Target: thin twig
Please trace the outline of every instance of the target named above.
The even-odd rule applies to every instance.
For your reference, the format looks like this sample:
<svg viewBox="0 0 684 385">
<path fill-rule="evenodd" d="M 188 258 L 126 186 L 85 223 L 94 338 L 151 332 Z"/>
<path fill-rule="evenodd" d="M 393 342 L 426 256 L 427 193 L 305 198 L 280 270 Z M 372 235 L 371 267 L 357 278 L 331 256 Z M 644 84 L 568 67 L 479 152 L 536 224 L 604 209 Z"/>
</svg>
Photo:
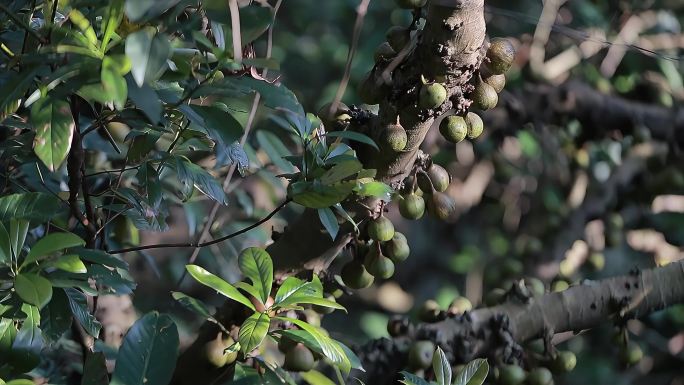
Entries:
<svg viewBox="0 0 684 385">
<path fill-rule="evenodd" d="M 357 48 L 364 20 L 370 1 L 371 0 L 362 0 L 357 8 L 357 15 L 353 31 L 352 42 L 348 54 L 343 77 L 339 85 L 334 99 L 330 107 L 329 114 L 334 114 L 345 93 L 350 77 L 351 67 Z"/>
<path fill-rule="evenodd" d="M 109 251 L 106 251 L 110 254 L 119 254 L 136 251 L 152 249 L 167 248 L 202 248 L 222 242 L 245 233 L 261 225 L 269 220 L 278 212 L 291 202 L 290 197 L 284 201 L 266 216 L 253 224 L 235 232 L 219 238 L 210 241 L 199 243 L 192 242 L 184 243 L 170 243 L 147 245 Z"/>
</svg>

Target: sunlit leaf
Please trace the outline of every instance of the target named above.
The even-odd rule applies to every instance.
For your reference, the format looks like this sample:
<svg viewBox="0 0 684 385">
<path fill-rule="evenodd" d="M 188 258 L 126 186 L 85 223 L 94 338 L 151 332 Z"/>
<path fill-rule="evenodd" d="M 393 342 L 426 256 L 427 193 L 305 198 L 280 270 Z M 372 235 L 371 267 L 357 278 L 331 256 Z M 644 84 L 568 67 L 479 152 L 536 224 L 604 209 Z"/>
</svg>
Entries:
<svg viewBox="0 0 684 385">
<path fill-rule="evenodd" d="M 30 121 L 36 131 L 34 142 L 34 151 L 39 159 L 43 162 L 50 171 L 54 171 L 58 169 L 66 158 L 70 149 L 75 126 L 69 104 L 65 101 L 48 97 L 39 99 L 32 107 Z"/>
</svg>

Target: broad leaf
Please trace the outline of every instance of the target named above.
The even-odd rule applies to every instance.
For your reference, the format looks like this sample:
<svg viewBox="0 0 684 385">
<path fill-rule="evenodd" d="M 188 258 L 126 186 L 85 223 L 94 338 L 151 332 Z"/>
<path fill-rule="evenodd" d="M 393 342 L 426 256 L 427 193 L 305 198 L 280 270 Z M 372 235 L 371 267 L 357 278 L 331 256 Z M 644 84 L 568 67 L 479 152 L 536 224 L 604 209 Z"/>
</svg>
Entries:
<svg viewBox="0 0 684 385">
<path fill-rule="evenodd" d="M 321 222 L 332 239 L 334 241 L 337 236 L 339 229 L 339 224 L 337 218 L 330 208 L 326 207 L 327 208 L 318 209 L 318 215 Z"/>
<path fill-rule="evenodd" d="M 106 56 L 103 60 L 101 70 L 101 82 L 108 100 L 112 101 L 117 110 L 122 110 L 127 100 L 128 90 L 127 82 L 123 76 L 121 63 L 116 61 L 110 56 Z"/>
<path fill-rule="evenodd" d="M 300 320 L 287 317 L 279 317 L 277 318 L 294 324 L 312 336 L 315 341 L 319 344 L 322 354 L 326 356 L 333 364 L 337 366 L 346 374 L 351 370 L 351 364 L 346 354 L 338 342 L 335 341 L 323 333 L 319 328 Z"/>
<path fill-rule="evenodd" d="M 370 196 L 374 197 L 379 198 L 387 202 L 391 201 L 391 194 L 393 193 L 393 189 L 389 186 L 382 182 L 374 181 L 372 182 L 364 183 L 354 188 L 355 193 L 360 196 Z"/>
<path fill-rule="evenodd" d="M 45 97 L 40 99 L 32 106 L 30 121 L 36 131 L 34 142 L 34 151 L 37 156 L 46 166 L 50 171 L 54 171 L 58 169 L 66 158 L 70 149 L 75 126 L 69 105 L 66 101 L 62 100 Z"/>
<path fill-rule="evenodd" d="M 327 137 L 338 137 L 350 140 L 355 141 L 369 145 L 379 151 L 377 144 L 369 137 L 364 134 L 358 132 L 352 131 L 333 131 L 325 133 Z"/>
<path fill-rule="evenodd" d="M 241 351 L 247 354 L 256 348 L 264 339 L 268 331 L 270 323 L 270 317 L 265 313 L 254 313 L 244 321 L 240 328 L 238 338 Z"/>
<path fill-rule="evenodd" d="M 41 308 L 49 302 L 52 296 L 52 286 L 48 280 L 38 275 L 30 273 L 23 273 L 16 275 L 14 283 L 14 287 L 20 298 L 26 302 L 39 308 Z"/>
<path fill-rule="evenodd" d="M 432 364 L 436 379 L 439 385 L 451 385 L 452 373 L 451 366 L 443 350 L 438 347 L 433 355 L 433 359 Z"/>
<path fill-rule="evenodd" d="M 2 222 L 0 222 L 0 264 L 9 265 L 13 261 L 12 252 L 12 247 L 10 237 L 10 235 Z"/>
<path fill-rule="evenodd" d="M 168 315 L 151 312 L 144 316 L 135 323 L 127 333 L 118 354 L 116 364 L 110 385 L 165 385 L 170 382 L 175 368 L 179 343 L 179 337 L 176 325 Z"/>
<path fill-rule="evenodd" d="M 73 233 L 63 232 L 58 233 L 52 233 L 47 235 L 39 240 L 33 245 L 22 265 L 23 266 L 27 265 L 45 258 L 52 253 L 63 250 L 67 248 L 85 245 L 85 241 Z"/>
<path fill-rule="evenodd" d="M 133 33 L 127 37 L 125 48 L 126 55 L 132 63 L 131 73 L 137 85 L 141 88 L 144 84 L 158 79 L 161 75 L 166 67 L 166 63 L 171 54 L 171 48 L 169 40 L 166 35 L 157 33 L 155 27 L 146 27 L 141 30 Z M 128 0 L 126 6 L 128 14 L 128 5 L 137 1 Z"/>
<path fill-rule="evenodd" d="M 0 122 L 9 115 L 16 111 L 20 104 L 19 102 L 33 82 L 39 67 L 25 68 L 23 65 L 20 72 L 7 71 L 4 75 L 4 81 L 0 87 L 0 111 L 2 111 L 2 116 L 0 116 Z"/>
<path fill-rule="evenodd" d="M 301 377 L 310 385 L 337 385 L 333 381 L 323 374 L 315 370 L 309 370 L 311 371 L 300 373 Z"/>
<path fill-rule="evenodd" d="M 102 24 L 102 37 L 100 51 L 103 55 L 107 51 L 107 47 L 110 41 L 115 34 L 115 32 L 122 20 L 124 14 L 123 10 L 124 6 L 124 0 L 110 0 L 106 15 Z"/>
<path fill-rule="evenodd" d="M 239 267 L 244 276 L 251 280 L 253 285 L 259 293 L 262 304 L 266 303 L 271 291 L 273 279 L 273 265 L 270 255 L 263 249 L 255 247 L 250 247 L 241 252 L 238 259 Z"/>
<path fill-rule="evenodd" d="M 70 328 L 72 319 L 70 310 L 69 309 L 69 300 L 63 291 L 59 289 L 53 291 L 52 299 L 41 311 L 41 324 L 40 326 L 46 338 L 51 341 L 57 341 Z"/>
<path fill-rule="evenodd" d="M 88 309 L 87 300 L 85 294 L 73 288 L 66 288 L 64 289 L 69 301 L 69 306 L 75 318 L 88 334 L 96 338 L 99 336 L 102 325 Z"/>
<path fill-rule="evenodd" d="M 190 197 L 193 186 L 212 199 L 224 205 L 227 204 L 227 198 L 222 186 L 214 177 L 203 168 L 193 163 L 184 157 L 175 157 L 174 168 L 178 175 L 179 180 L 183 184 L 184 188 L 183 192 L 186 197 Z"/>
<path fill-rule="evenodd" d="M 467 364 L 457 375 L 455 380 L 454 385 L 479 385 L 483 384 L 487 376 L 489 371 L 489 367 L 488 363 L 486 359 L 475 359 Z"/>
<path fill-rule="evenodd" d="M 322 291 L 319 291 L 313 283 L 305 281 L 295 277 L 291 276 L 285 279 L 277 291 L 275 298 L 275 305 L 280 305 L 285 306 L 294 302 L 290 300 L 290 297 L 298 296 L 317 297 L 322 297 Z"/>
<path fill-rule="evenodd" d="M 29 227 L 29 221 L 24 219 L 10 219 L 10 225 L 9 232 L 11 249 L 15 257 L 18 257 L 23 247 Z"/>
<path fill-rule="evenodd" d="M 125 7 L 125 14 L 132 22 L 142 22 L 159 16 L 166 11 L 180 2 L 180 0 L 126 0 Z"/>
<path fill-rule="evenodd" d="M 334 185 L 323 185 L 319 183 L 301 181 L 290 184 L 288 187 L 289 196 L 297 203 L 303 206 L 311 208 L 325 208 L 336 204 L 343 201 L 352 191 L 354 187 L 354 183 L 349 182 L 345 182 Z"/>
<path fill-rule="evenodd" d="M 73 273 L 86 273 L 87 269 L 84 263 L 80 259 L 77 255 L 73 255 L 64 255 L 57 258 L 56 260 L 49 262 L 49 266 L 55 267 L 61 270 Z"/>
<path fill-rule="evenodd" d="M 11 219 L 23 219 L 38 222 L 44 222 L 50 220 L 60 208 L 60 201 L 55 197 L 46 193 L 32 192 L 30 193 L 25 193 L 8 195 L 0 198 L 0 221 L 7 221 Z"/>
<path fill-rule="evenodd" d="M 87 351 L 85 361 L 83 368 L 83 373 L 81 383 L 81 385 L 96 385 L 107 384 L 109 380 L 105 357 L 104 353 L 100 352 L 91 352 Z"/>
<path fill-rule="evenodd" d="M 325 172 L 319 179 L 322 183 L 327 185 L 336 183 L 342 181 L 342 180 L 358 173 L 363 167 L 359 161 L 355 159 L 349 159 L 334 165 L 334 166 Z"/>
<path fill-rule="evenodd" d="M 210 273 L 200 266 L 194 265 L 187 265 L 186 269 L 194 279 L 200 283 L 213 289 L 230 299 L 234 300 L 241 303 L 251 309 L 255 310 L 254 306 L 247 297 L 242 294 L 232 285 L 220 278 Z"/>
<path fill-rule="evenodd" d="M 216 318 L 212 316 L 213 310 L 207 305 L 203 302 L 199 300 L 179 292 L 172 292 L 172 296 L 180 305 L 189 310 L 199 315 L 203 318 L 220 326 L 220 328 L 224 329 L 224 327 Z"/>
</svg>

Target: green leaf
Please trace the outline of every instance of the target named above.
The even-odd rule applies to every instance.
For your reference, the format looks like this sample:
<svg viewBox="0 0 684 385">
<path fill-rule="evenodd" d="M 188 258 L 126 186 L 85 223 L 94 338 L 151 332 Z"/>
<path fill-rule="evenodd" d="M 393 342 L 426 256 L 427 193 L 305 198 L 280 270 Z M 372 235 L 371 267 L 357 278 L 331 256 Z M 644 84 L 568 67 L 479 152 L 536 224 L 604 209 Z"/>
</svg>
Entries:
<svg viewBox="0 0 684 385">
<path fill-rule="evenodd" d="M 57 258 L 56 260 L 49 262 L 49 266 L 55 267 L 61 270 L 73 273 L 87 273 L 87 269 L 84 263 L 80 259 L 78 255 L 64 255 Z"/>
<path fill-rule="evenodd" d="M 52 286 L 48 280 L 38 275 L 30 273 L 24 273 L 16 275 L 14 283 L 14 288 L 21 299 L 30 304 L 41 308 L 49 302 L 52 296 Z"/>
<path fill-rule="evenodd" d="M 171 54 L 171 48 L 169 40 L 166 35 L 157 33 L 155 27 L 146 27 L 138 31 L 131 34 L 126 38 L 125 50 L 126 54 L 132 64 L 131 74 L 139 88 L 146 84 L 159 78 L 166 68 L 166 63 Z M 128 8 L 129 3 L 138 2 L 127 0 L 126 7 Z"/>
<path fill-rule="evenodd" d="M 50 220 L 56 213 L 60 207 L 60 201 L 55 197 L 46 193 L 33 192 L 29 193 L 25 193 L 8 195 L 0 198 L 0 221 L 8 221 L 12 219 L 23 219 L 38 222 L 44 222 Z"/>
<path fill-rule="evenodd" d="M 391 201 L 391 195 L 394 190 L 388 185 L 382 182 L 374 181 L 368 183 L 364 183 L 354 188 L 355 193 L 360 196 L 370 196 L 378 198 L 388 202 Z"/>
<path fill-rule="evenodd" d="M 126 0 L 125 5 L 125 15 L 133 22 L 141 22 L 152 19 L 162 14 L 166 11 L 180 2 L 180 0 Z"/>
<path fill-rule="evenodd" d="M 279 288 L 276 294 L 274 304 L 280 306 L 285 306 L 296 303 L 289 298 L 300 296 L 312 297 L 318 297 L 322 298 L 322 290 L 320 290 L 311 282 L 307 282 L 295 277 L 290 276 L 285 279 Z"/>
<path fill-rule="evenodd" d="M 271 132 L 260 130 L 256 133 L 257 140 L 262 150 L 266 152 L 271 161 L 281 170 L 286 173 L 291 173 L 295 171 L 295 168 L 283 158 L 290 155 L 289 151 L 278 136 Z"/>
<path fill-rule="evenodd" d="M 130 73 L 125 76 L 126 83 L 127 81 L 128 96 L 135 105 L 135 107 L 142 111 L 152 124 L 156 125 L 160 122 L 163 111 L 162 104 L 156 91 L 146 84 L 138 86 Z"/>
<path fill-rule="evenodd" d="M 265 313 L 254 313 L 244 321 L 239 330 L 238 339 L 241 346 L 240 348 L 243 353 L 247 354 L 256 348 L 264 339 L 268 331 L 270 323 L 270 317 Z"/>
<path fill-rule="evenodd" d="M 29 227 L 29 221 L 22 219 L 10 219 L 10 229 L 9 233 L 11 248 L 15 258 L 19 256 L 23 247 Z"/>
<path fill-rule="evenodd" d="M 401 371 L 400 373 L 404 378 L 405 379 L 398 381 L 405 385 L 430 385 L 430 383 L 424 379 L 423 378 L 411 373 L 405 371 Z"/>
<path fill-rule="evenodd" d="M 239 8 L 240 20 L 240 29 L 242 45 L 245 46 L 254 41 L 266 31 L 272 22 L 274 14 L 272 7 L 264 7 L 256 5 L 250 5 Z M 207 16 L 212 20 L 230 26 L 231 24 L 231 13 L 225 2 L 221 0 L 206 0 L 203 4 L 207 11 Z M 232 39 L 231 29 L 227 28 L 225 40 L 230 42 Z"/>
<path fill-rule="evenodd" d="M 156 312 L 150 312 L 137 321 L 127 333 L 117 356 L 116 364 L 110 385 L 165 385 L 169 383 L 173 375 L 177 359 L 177 354 L 179 343 L 179 337 L 177 328 L 172 319 L 167 315 Z"/>
<path fill-rule="evenodd" d="M 100 48 L 100 52 L 103 54 L 107 51 L 109 42 L 114 35 L 123 18 L 123 14 L 124 0 L 110 0 L 108 9 L 107 10 L 107 14 L 102 25 L 102 39 Z"/>
<path fill-rule="evenodd" d="M 311 371 L 300 373 L 301 377 L 310 385 L 336 385 L 335 383 L 323 374 L 315 370 L 309 370 Z"/>
<path fill-rule="evenodd" d="M 54 171 L 58 169 L 66 158 L 70 149 L 75 126 L 69 105 L 66 101 L 62 100 L 47 97 L 39 99 L 32 107 L 31 110 L 30 122 L 36 130 L 34 142 L 34 151 L 39 159 L 43 162 L 50 171 Z"/>
<path fill-rule="evenodd" d="M 266 304 L 271 291 L 273 279 L 273 264 L 270 255 L 263 249 L 255 247 L 251 247 L 242 251 L 238 258 L 239 267 L 244 276 L 250 279 L 253 285 L 259 293 L 262 304 Z"/>
<path fill-rule="evenodd" d="M 88 44 L 88 48 L 96 48 L 98 40 L 95 32 L 91 24 L 87 18 L 77 9 L 72 9 L 69 14 L 69 17 L 73 25 L 77 26 L 81 31 L 81 32 L 86 39 Z"/>
<path fill-rule="evenodd" d="M 172 166 L 177 172 L 179 180 L 184 186 L 184 195 L 189 196 L 193 186 L 212 199 L 223 205 L 227 205 L 227 198 L 222 186 L 214 177 L 203 168 L 193 163 L 184 157 L 174 157 L 175 161 Z"/>
<path fill-rule="evenodd" d="M 303 206 L 316 209 L 329 207 L 343 201 L 352 191 L 354 187 L 354 183 L 350 182 L 345 182 L 334 185 L 323 185 L 319 183 L 301 181 L 290 184 L 288 187 L 289 194 L 293 201 Z"/>
<path fill-rule="evenodd" d="M 122 269 L 124 270 L 128 270 L 128 264 L 124 261 L 114 256 L 110 255 L 103 251 L 94 249 L 77 248 L 78 249 L 71 250 L 78 255 L 79 255 L 80 259 L 89 262 L 96 264 L 109 266 L 109 267 Z"/>
<path fill-rule="evenodd" d="M 23 379 L 16 379 L 8 382 L 4 383 L 4 385 L 35 385 L 35 382 L 31 380 Z"/>
<path fill-rule="evenodd" d="M 39 240 L 33 245 L 22 265 L 22 267 L 31 263 L 39 261 L 47 257 L 54 252 L 61 251 L 70 247 L 83 246 L 85 245 L 85 241 L 73 233 L 65 232 L 58 233 L 52 233 L 47 235 Z"/>
<path fill-rule="evenodd" d="M 80 291 L 73 288 L 65 288 L 64 291 L 68 298 L 71 312 L 87 333 L 96 338 L 99 336 L 102 325 L 88 309 L 87 300 L 85 294 Z"/>
<path fill-rule="evenodd" d="M 213 310 L 207 305 L 203 302 L 199 300 L 179 292 L 172 292 L 172 296 L 180 305 L 189 310 L 199 315 L 203 318 L 218 325 L 223 331 L 225 328 L 216 318 L 212 316 Z"/>
<path fill-rule="evenodd" d="M 52 299 L 50 301 L 41 311 L 41 323 L 40 327 L 47 339 L 51 341 L 57 341 L 71 326 L 72 317 L 70 312 L 68 299 L 63 290 L 58 289 L 53 291 Z"/>
<path fill-rule="evenodd" d="M 6 75 L 5 80 L 0 87 L 0 111 L 3 111 L 3 116 L 0 116 L 0 123 L 5 118 L 16 111 L 19 107 L 20 103 L 19 102 L 22 97 L 27 91 L 33 82 L 39 67 L 25 68 L 22 66 L 19 72 L 8 71 L 4 74 Z"/>
<path fill-rule="evenodd" d="M 322 354 L 326 356 L 332 363 L 340 368 L 347 375 L 351 369 L 351 364 L 348 357 L 337 341 L 335 341 L 323 333 L 319 328 L 300 320 L 287 317 L 279 317 L 277 318 L 294 324 L 310 334 L 319 345 L 321 349 Z"/>
<path fill-rule="evenodd" d="M 242 294 L 232 285 L 220 278 L 210 273 L 200 266 L 194 265 L 186 265 L 186 269 L 194 279 L 198 281 L 198 282 L 215 290 L 219 293 L 246 306 L 252 310 L 255 310 L 254 306 L 247 297 Z"/>
<path fill-rule="evenodd" d="M 12 254 L 12 247 L 10 239 L 10 235 L 7 231 L 3 223 L 0 221 L 0 264 L 10 265 L 13 259 Z"/>
<path fill-rule="evenodd" d="M 475 359 L 467 364 L 457 375 L 455 380 L 454 385 L 482 385 L 487 377 L 489 371 L 489 367 L 488 363 L 486 359 Z"/>
<path fill-rule="evenodd" d="M 333 241 L 336 238 L 339 230 L 339 224 L 335 215 L 329 207 L 325 207 L 327 208 L 318 209 L 318 215 L 321 222 L 332 239 Z"/>
<path fill-rule="evenodd" d="M 436 379 L 439 385 L 451 385 L 452 373 L 451 366 L 443 350 L 438 346 L 434 354 L 432 364 Z"/>
<path fill-rule="evenodd" d="M 17 332 L 13 319 L 9 318 L 0 318 L 0 356 L 5 357 L 10 357 L 12 344 Z"/>
<path fill-rule="evenodd" d="M 379 151 L 377 144 L 369 137 L 364 134 L 358 132 L 352 131 L 332 131 L 330 132 L 326 132 L 326 137 L 338 137 L 350 140 L 355 141 L 369 145 Z"/>
<path fill-rule="evenodd" d="M 354 158 L 334 165 L 334 166 L 325 172 L 319 179 L 322 183 L 327 185 L 342 181 L 342 180 L 358 173 L 364 166 L 358 160 Z"/>
<path fill-rule="evenodd" d="M 128 89 L 127 82 L 121 73 L 121 64 L 109 56 L 105 56 L 102 63 L 101 72 L 101 80 L 103 88 L 109 100 L 111 100 L 118 111 L 123 109 L 127 99 Z"/>
<path fill-rule="evenodd" d="M 93 352 L 87 351 L 85 361 L 83 368 L 83 374 L 81 382 L 81 385 L 100 385 L 109 383 L 109 380 L 105 356 L 103 352 Z"/>
</svg>

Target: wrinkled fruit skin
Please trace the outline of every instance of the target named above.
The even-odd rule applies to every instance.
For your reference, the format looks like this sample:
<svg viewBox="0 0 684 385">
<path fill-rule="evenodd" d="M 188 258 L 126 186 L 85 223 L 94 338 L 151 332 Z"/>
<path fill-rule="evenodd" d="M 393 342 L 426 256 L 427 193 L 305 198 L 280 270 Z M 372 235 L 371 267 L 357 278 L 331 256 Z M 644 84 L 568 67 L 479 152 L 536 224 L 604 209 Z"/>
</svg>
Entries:
<svg viewBox="0 0 684 385">
<path fill-rule="evenodd" d="M 407 259 L 410 253 L 410 249 L 406 238 L 403 234 L 396 231 L 392 239 L 386 243 L 385 248 L 385 253 L 393 262 L 398 263 L 403 261 Z"/>
<path fill-rule="evenodd" d="M 500 38 L 495 38 L 490 41 L 490 46 L 487 52 L 487 57 L 489 58 L 488 69 L 495 75 L 503 74 L 510 69 L 515 57 L 515 49 L 512 44 L 508 39 Z"/>
<path fill-rule="evenodd" d="M 376 64 L 377 62 L 386 61 L 392 59 L 397 54 L 388 42 L 382 42 L 376 49 L 374 53 L 374 57 Z"/>
<path fill-rule="evenodd" d="M 501 74 L 497 75 L 492 75 L 484 79 L 484 82 L 488 84 L 493 87 L 496 92 L 499 93 L 504 89 L 506 82 L 506 78 L 504 74 Z"/>
<path fill-rule="evenodd" d="M 530 385 L 549 385 L 553 384 L 553 380 L 552 373 L 546 368 L 542 367 L 538 367 L 529 372 L 527 379 L 527 383 Z"/>
<path fill-rule="evenodd" d="M 409 367 L 413 369 L 426 369 L 430 367 L 432 363 L 432 359 L 435 348 L 434 344 L 430 341 L 416 341 L 410 348 L 408 355 Z"/>
<path fill-rule="evenodd" d="M 395 52 L 399 52 L 407 45 L 410 40 L 410 31 L 404 27 L 396 26 L 392 26 L 386 33 L 386 39 L 390 46 Z"/>
<path fill-rule="evenodd" d="M 517 385 L 522 384 L 526 377 L 524 370 L 520 367 L 516 365 L 505 365 L 500 369 L 499 380 L 499 385 Z"/>
<path fill-rule="evenodd" d="M 363 264 L 357 261 L 351 261 L 345 265 L 342 269 L 341 274 L 342 279 L 345 285 L 353 289 L 361 289 L 369 287 L 374 281 L 374 277 L 368 272 Z"/>
<path fill-rule="evenodd" d="M 553 367 L 555 371 L 562 372 L 568 372 L 572 371 L 575 367 L 577 362 L 576 356 L 573 352 L 569 351 L 559 351 L 553 363 Z"/>
<path fill-rule="evenodd" d="M 304 372 L 308 371 L 312 369 L 314 365 L 314 358 L 312 353 L 307 347 L 300 343 L 293 348 L 285 355 L 285 360 L 283 366 L 285 370 L 296 372 Z"/>
<path fill-rule="evenodd" d="M 442 136 L 448 141 L 452 143 L 458 143 L 465 139 L 467 135 L 468 129 L 467 124 L 464 118 L 460 116 L 455 115 L 451 115 L 443 119 L 440 124 L 439 129 Z"/>
<path fill-rule="evenodd" d="M 498 95 L 496 91 L 492 86 L 485 82 L 478 82 L 471 96 L 473 102 L 473 106 L 481 110 L 488 110 L 493 108 L 497 105 L 498 101 Z"/>
<path fill-rule="evenodd" d="M 405 130 L 401 125 L 395 124 L 391 124 L 386 127 L 381 136 L 381 144 L 383 148 L 396 152 L 402 151 L 406 147 L 408 139 L 407 134 Z"/>
<path fill-rule="evenodd" d="M 394 227 L 391 221 L 385 217 L 379 217 L 368 222 L 367 230 L 369 237 L 374 240 L 382 242 L 389 241 L 393 237 L 395 232 Z"/>
<path fill-rule="evenodd" d="M 451 177 L 447 171 L 443 167 L 433 163 L 427 171 L 430 180 L 435 190 L 439 192 L 444 192 L 448 187 L 451 181 Z"/>
<path fill-rule="evenodd" d="M 411 193 L 402 197 L 404 198 L 400 200 L 398 204 L 400 213 L 404 218 L 414 220 L 420 219 L 424 215 L 425 209 L 425 202 L 423 198 L 419 196 L 414 193 Z"/>
<path fill-rule="evenodd" d="M 423 7 L 427 2 L 427 0 L 395 0 L 396 5 L 401 8 L 406 9 L 413 9 Z"/>
<path fill-rule="evenodd" d="M 230 336 L 223 340 L 220 333 L 214 340 L 208 342 L 205 346 L 205 354 L 207 361 L 217 368 L 219 368 L 232 363 L 237 359 L 238 352 L 226 352 L 225 349 L 233 345 L 235 341 Z"/>
<path fill-rule="evenodd" d="M 446 89 L 442 84 L 438 83 L 434 83 L 430 84 L 426 84 L 421 87 L 419 94 L 419 107 L 423 109 L 432 109 L 437 108 L 443 104 L 447 97 L 447 93 Z"/>
<path fill-rule="evenodd" d="M 433 216 L 441 220 L 445 220 L 449 218 L 456 210 L 456 204 L 454 200 L 448 195 L 440 192 L 436 192 L 432 195 L 432 199 L 428 201 L 428 212 Z"/>
<path fill-rule="evenodd" d="M 481 135 L 484 129 L 484 124 L 480 116 L 472 112 L 468 112 L 465 119 L 468 127 L 468 131 L 467 136 L 470 139 L 475 139 Z"/>
<path fill-rule="evenodd" d="M 394 274 L 395 268 L 394 264 L 391 259 L 381 254 L 375 254 L 373 255 L 369 254 L 370 258 L 367 259 L 365 265 L 369 273 L 376 278 L 382 279 L 386 279 L 390 278 Z"/>
</svg>

